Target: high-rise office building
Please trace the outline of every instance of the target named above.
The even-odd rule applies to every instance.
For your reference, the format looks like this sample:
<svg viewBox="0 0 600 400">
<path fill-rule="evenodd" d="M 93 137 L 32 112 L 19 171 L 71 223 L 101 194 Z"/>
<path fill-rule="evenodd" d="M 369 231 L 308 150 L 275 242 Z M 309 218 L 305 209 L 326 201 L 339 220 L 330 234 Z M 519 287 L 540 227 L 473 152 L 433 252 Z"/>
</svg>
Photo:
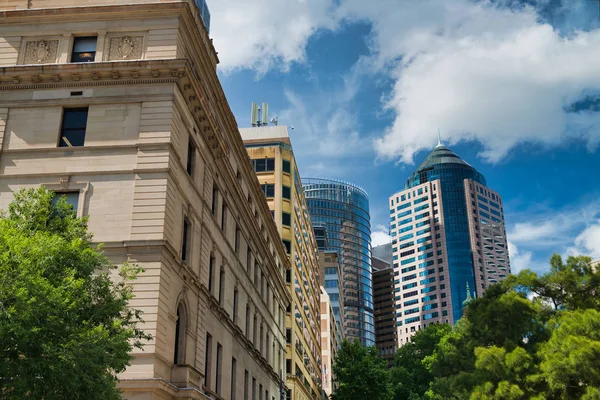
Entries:
<svg viewBox="0 0 600 400">
<path fill-rule="evenodd" d="M 134 349 L 132 363 L 120 376 L 119 386 L 127 399 L 266 399 L 279 398 L 280 377 L 285 367 L 285 310 L 292 301 L 284 281 L 289 260 L 238 131 L 216 73 L 217 55 L 193 1 L 111 0 L 1 0 L 0 13 L 0 209 L 5 209 L 18 189 L 44 186 L 66 197 L 80 216 L 87 216 L 89 229 L 113 263 L 135 262 L 145 270 L 132 284 L 135 297 L 129 304 L 143 312 L 144 323 L 138 326 L 153 337 L 140 349 Z"/>
<path fill-rule="evenodd" d="M 344 333 L 345 338 L 349 340 L 359 339 L 362 345 L 371 346 L 375 344 L 375 330 L 373 312 L 373 296 L 371 276 L 371 233 L 368 195 L 364 190 L 353 184 L 330 179 L 314 178 L 308 178 L 303 181 L 305 194 L 312 221 L 317 226 L 325 227 L 327 238 L 327 250 L 337 251 L 343 271 Z M 339 315 L 340 304 L 332 299 L 333 310 Z M 325 289 L 329 291 L 325 280 Z"/>
<path fill-rule="evenodd" d="M 392 265 L 392 255 L 390 253 L 388 258 L 384 259 L 379 258 L 373 255 L 372 258 L 374 301 L 375 329 L 376 345 L 379 355 L 391 362 L 397 347 L 397 343 L 394 290 L 394 271 Z M 373 247 L 373 254 L 378 253 L 385 253 L 390 246 L 386 245 Z"/>
<path fill-rule="evenodd" d="M 445 146 L 439 143 L 408 179 L 403 190 L 391 196 L 389 200 L 395 281 L 395 292 L 398 344 L 402 345 L 417 331 L 426 325 L 437 322 L 455 323 L 462 315 L 463 303 L 467 298 L 481 295 L 487 286 L 503 279 L 510 273 L 510 267 L 501 196 L 488 188 L 484 176 Z"/>
<path fill-rule="evenodd" d="M 198 8 L 202 22 L 205 27 L 207 31 L 207 33 L 210 33 L 210 26 L 211 16 L 206 0 L 195 0 L 195 2 Z"/>
<path fill-rule="evenodd" d="M 283 126 L 261 126 L 240 129 L 242 138 L 278 229 L 290 260 L 291 268 L 286 274 L 287 284 L 292 300 L 286 320 L 287 340 L 286 352 L 288 397 L 293 400 L 300 399 L 315 399 L 321 396 L 321 362 L 320 285 L 320 272 L 317 242 L 316 242 L 287 128 Z"/>
</svg>

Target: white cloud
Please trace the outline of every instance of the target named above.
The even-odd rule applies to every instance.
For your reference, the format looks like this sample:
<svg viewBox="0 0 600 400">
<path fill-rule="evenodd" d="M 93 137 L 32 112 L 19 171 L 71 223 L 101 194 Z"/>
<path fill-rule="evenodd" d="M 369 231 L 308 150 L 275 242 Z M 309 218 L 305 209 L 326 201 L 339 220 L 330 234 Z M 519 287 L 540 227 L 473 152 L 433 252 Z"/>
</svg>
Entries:
<svg viewBox="0 0 600 400">
<path fill-rule="evenodd" d="M 349 0 L 346 5 L 350 15 L 357 17 L 363 11 L 373 23 L 374 33 L 373 46 L 381 65 L 386 67 L 395 81 L 393 89 L 383 106 L 395 112 L 395 121 L 385 134 L 374 142 L 377 150 L 383 158 L 395 158 L 410 164 L 416 151 L 431 148 L 436 139 L 437 127 L 441 128 L 445 142 L 454 143 L 463 140 L 479 140 L 484 146 L 483 157 L 492 162 L 500 160 L 518 143 L 534 141 L 555 146 L 567 136 L 574 135 L 588 140 L 591 148 L 597 146 L 600 135 L 598 113 L 568 114 L 563 109 L 579 98 L 585 88 L 600 88 L 600 31 L 578 32 L 569 38 L 563 37 L 548 24 L 539 23 L 536 11 L 528 6 L 515 10 L 494 7 L 485 1 L 452 0 L 396 1 L 379 1 L 375 7 L 363 7 L 363 1 Z"/>
<path fill-rule="evenodd" d="M 511 242 L 508 242 L 508 246 L 511 266 L 511 271 L 514 275 L 525 269 L 535 269 L 533 261 L 533 255 L 531 251 L 519 251 L 518 247 Z"/>
<path fill-rule="evenodd" d="M 304 61 L 307 42 L 319 29 L 334 29 L 335 21 L 331 14 L 333 10 L 333 0 L 217 0 L 210 2 L 209 6 L 212 14 L 211 31 L 215 46 L 219 53 L 220 69 L 225 72 L 241 68 L 255 69 L 258 73 L 264 73 L 273 67 L 285 69 L 292 63 Z"/>
<path fill-rule="evenodd" d="M 383 225 L 377 225 L 371 235 L 372 247 L 380 246 L 381 245 L 390 243 L 392 239 L 388 232 L 389 232 L 387 228 Z"/>
<path fill-rule="evenodd" d="M 370 41 L 372 57 L 363 65 L 387 74 L 394 82 L 392 91 L 382 100 L 382 108 L 393 111 L 395 119 L 391 126 L 373 143 L 381 158 L 411 163 L 417 151 L 431 148 L 436 139 L 437 127 L 441 129 L 445 141 L 451 144 L 464 140 L 478 140 L 485 146 L 481 156 L 491 162 L 498 162 L 517 144 L 530 141 L 553 146 L 573 136 L 587 141 L 590 151 L 600 145 L 600 118 L 593 112 L 568 113 L 563 110 L 580 97 L 585 89 L 600 89 L 600 31 L 577 32 L 565 37 L 548 24 L 540 22 L 538 11 L 532 7 L 498 7 L 488 0 L 380 0 L 367 4 L 362 0 L 221 0 L 210 3 L 213 17 L 212 35 L 221 60 L 221 70 L 226 72 L 241 68 L 255 69 L 260 75 L 273 68 L 286 70 L 291 64 L 305 62 L 308 40 L 321 30 L 335 30 L 347 23 L 362 21 L 372 24 Z M 567 0 L 551 5 L 567 26 L 589 18 L 591 2 L 587 0 Z M 349 151 L 362 149 L 364 133 L 350 132 L 350 142 L 361 144 L 343 149 Z M 333 110 L 334 125 L 347 120 L 347 114 Z M 344 143 L 333 135 L 330 142 L 321 144 L 322 149 Z M 550 7 L 547 1 L 538 0 L 539 7 Z M 515 1 L 507 0 L 499 3 L 515 5 Z"/>
<path fill-rule="evenodd" d="M 600 220 L 594 224 L 589 226 L 578 235 L 575 240 L 575 246 L 576 254 L 580 254 L 589 256 L 593 259 L 600 259 Z"/>
</svg>

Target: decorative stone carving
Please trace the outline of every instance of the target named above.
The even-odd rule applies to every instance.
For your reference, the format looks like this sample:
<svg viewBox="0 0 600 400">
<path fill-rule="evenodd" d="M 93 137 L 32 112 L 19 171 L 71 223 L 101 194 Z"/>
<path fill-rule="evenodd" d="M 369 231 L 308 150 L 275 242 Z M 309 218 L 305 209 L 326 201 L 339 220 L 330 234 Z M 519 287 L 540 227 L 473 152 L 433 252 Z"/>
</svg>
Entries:
<svg viewBox="0 0 600 400">
<path fill-rule="evenodd" d="M 109 54 L 109 60 L 118 60 L 141 59 L 142 57 L 143 36 L 127 36 L 125 37 L 114 37 L 110 39 Z"/>
<path fill-rule="evenodd" d="M 26 43 L 24 64 L 57 63 L 57 57 L 59 41 L 57 40 L 42 40 L 38 41 L 30 41 Z"/>
</svg>

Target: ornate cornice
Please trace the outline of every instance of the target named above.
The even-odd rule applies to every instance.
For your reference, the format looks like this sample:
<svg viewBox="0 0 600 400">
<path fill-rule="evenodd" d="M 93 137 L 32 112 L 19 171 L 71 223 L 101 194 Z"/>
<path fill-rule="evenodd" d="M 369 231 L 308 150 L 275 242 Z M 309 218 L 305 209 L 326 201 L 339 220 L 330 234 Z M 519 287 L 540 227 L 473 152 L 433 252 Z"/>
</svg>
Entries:
<svg viewBox="0 0 600 400">
<path fill-rule="evenodd" d="M 87 63 L 19 65 L 0 68 L 0 91 L 9 90 L 60 88 L 119 85 L 174 83 L 189 73 L 187 59 L 159 59 L 155 60 L 112 61 Z"/>
</svg>

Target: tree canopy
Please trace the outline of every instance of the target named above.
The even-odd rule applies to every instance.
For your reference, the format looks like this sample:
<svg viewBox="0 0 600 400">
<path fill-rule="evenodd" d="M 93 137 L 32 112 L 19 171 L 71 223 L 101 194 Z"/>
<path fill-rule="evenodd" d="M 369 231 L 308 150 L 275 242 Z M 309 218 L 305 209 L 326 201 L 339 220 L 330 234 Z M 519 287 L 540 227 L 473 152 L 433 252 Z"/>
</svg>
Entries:
<svg viewBox="0 0 600 400">
<path fill-rule="evenodd" d="M 549 271 L 542 275 L 526 270 L 488 288 L 483 296 L 475 299 L 466 305 L 463 318 L 453 326 L 432 324 L 417 332 L 410 342 L 397 350 L 390 375 L 395 400 L 438 399 L 504 400 L 545 399 L 551 400 L 574 399 L 600 400 L 600 271 L 591 266 L 591 259 L 585 256 L 569 257 L 565 261 L 558 254 L 551 257 Z M 361 382 L 361 369 L 355 369 L 348 381 Z"/>
<path fill-rule="evenodd" d="M 379 357 L 375 347 L 362 347 L 358 341 L 350 342 L 345 340 L 342 343 L 333 367 L 334 383 L 337 387 L 332 396 L 332 400 L 362 400 L 367 399 L 388 400 L 392 400 L 392 389 L 390 383 L 390 376 L 386 361 Z"/>
<path fill-rule="evenodd" d="M 92 243 L 92 236 L 88 231 L 86 218 L 77 218 L 72 208 L 63 197 L 56 202 L 53 193 L 42 188 L 37 190 L 23 190 L 15 194 L 14 200 L 0 216 L 0 399 L 121 399 L 120 392 L 116 388 L 116 374 L 124 370 L 131 359 L 130 351 L 135 347 L 141 348 L 143 340 L 151 338 L 135 326 L 141 319 L 140 311 L 128 308 L 128 301 L 133 297 L 130 282 L 140 270 L 127 264 L 119 269 L 119 279 L 111 279 L 110 272 L 116 268 Z"/>
</svg>

